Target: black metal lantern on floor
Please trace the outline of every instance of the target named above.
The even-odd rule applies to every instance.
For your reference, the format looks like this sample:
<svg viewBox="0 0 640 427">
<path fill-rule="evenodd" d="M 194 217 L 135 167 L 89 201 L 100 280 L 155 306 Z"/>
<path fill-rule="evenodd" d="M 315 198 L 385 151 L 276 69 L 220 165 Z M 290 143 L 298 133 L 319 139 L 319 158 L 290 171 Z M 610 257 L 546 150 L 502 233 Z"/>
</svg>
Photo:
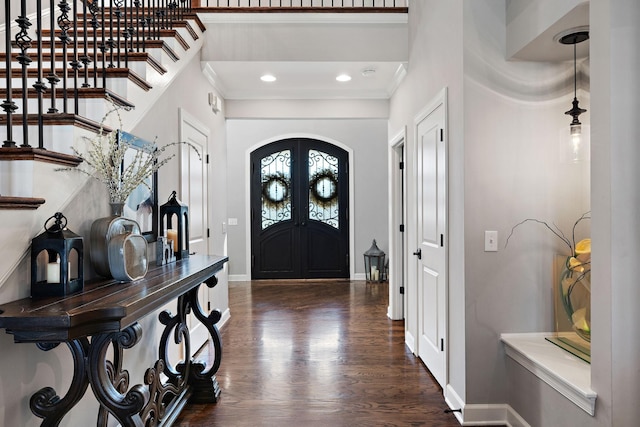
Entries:
<svg viewBox="0 0 640 427">
<path fill-rule="evenodd" d="M 385 275 L 385 253 L 377 247 L 376 240 L 374 239 L 371 246 L 364 254 L 365 273 L 367 282 L 380 282 L 384 281 Z"/>
<path fill-rule="evenodd" d="M 167 203 L 160 206 L 160 235 L 165 237 L 169 240 L 173 242 L 173 249 L 177 259 L 184 259 L 189 257 L 189 228 L 188 207 L 178 199 L 176 191 L 173 191 Z M 176 220 L 174 225 L 174 219 Z"/>
<path fill-rule="evenodd" d="M 32 239 L 31 252 L 31 298 L 38 298 L 56 296 L 65 296 L 83 290 L 84 283 L 83 272 L 83 238 L 66 228 L 67 220 L 62 213 L 58 212 L 44 223 L 45 232 Z"/>
</svg>

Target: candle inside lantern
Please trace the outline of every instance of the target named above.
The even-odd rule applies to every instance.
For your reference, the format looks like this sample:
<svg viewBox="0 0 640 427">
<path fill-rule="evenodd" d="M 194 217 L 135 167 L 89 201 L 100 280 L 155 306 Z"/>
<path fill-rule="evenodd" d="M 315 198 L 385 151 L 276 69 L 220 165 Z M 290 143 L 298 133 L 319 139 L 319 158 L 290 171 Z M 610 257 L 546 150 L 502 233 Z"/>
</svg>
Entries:
<svg viewBox="0 0 640 427">
<path fill-rule="evenodd" d="M 47 278 L 47 283 L 60 283 L 60 259 L 59 256 L 55 262 L 49 262 L 47 265 L 47 273 L 46 280 Z"/>
<path fill-rule="evenodd" d="M 167 232 L 167 240 L 173 242 L 173 248 L 175 254 L 178 250 L 177 231 L 178 230 L 172 229 L 168 229 Z"/>
</svg>

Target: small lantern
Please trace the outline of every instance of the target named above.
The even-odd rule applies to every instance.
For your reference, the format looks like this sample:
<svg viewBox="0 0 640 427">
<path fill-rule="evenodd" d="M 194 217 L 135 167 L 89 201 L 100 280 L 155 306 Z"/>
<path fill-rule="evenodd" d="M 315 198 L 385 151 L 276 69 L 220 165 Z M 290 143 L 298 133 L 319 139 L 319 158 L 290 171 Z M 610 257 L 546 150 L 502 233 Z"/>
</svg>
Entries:
<svg viewBox="0 0 640 427">
<path fill-rule="evenodd" d="M 56 296 L 65 296 L 83 290 L 84 283 L 83 274 L 83 238 L 74 233 L 66 228 L 67 220 L 62 213 L 58 212 L 44 223 L 45 232 L 32 239 L 31 254 L 31 298 L 38 298 Z"/>
<path fill-rule="evenodd" d="M 177 259 L 184 259 L 189 257 L 189 230 L 188 207 L 180 202 L 177 198 L 176 191 L 173 191 L 167 203 L 160 206 L 160 231 L 159 235 L 165 236 L 169 240 L 173 241 L 173 249 Z M 176 224 L 173 223 L 174 215 L 176 218 Z"/>
<path fill-rule="evenodd" d="M 374 239 L 371 246 L 364 254 L 364 259 L 366 279 L 367 282 L 380 282 L 384 281 L 385 275 L 385 253 L 377 247 L 376 241 Z"/>
</svg>

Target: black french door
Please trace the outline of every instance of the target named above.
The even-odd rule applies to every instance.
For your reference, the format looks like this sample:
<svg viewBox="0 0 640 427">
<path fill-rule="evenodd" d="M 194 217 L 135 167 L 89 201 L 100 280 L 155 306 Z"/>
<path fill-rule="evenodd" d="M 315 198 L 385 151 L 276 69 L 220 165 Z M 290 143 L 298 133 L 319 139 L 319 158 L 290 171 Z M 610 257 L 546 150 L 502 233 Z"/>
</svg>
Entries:
<svg viewBox="0 0 640 427">
<path fill-rule="evenodd" d="M 293 138 L 272 143 L 255 150 L 251 155 L 251 271 L 252 279 L 349 278 L 348 169 L 348 154 L 343 149 L 322 141 L 305 138 Z"/>
</svg>

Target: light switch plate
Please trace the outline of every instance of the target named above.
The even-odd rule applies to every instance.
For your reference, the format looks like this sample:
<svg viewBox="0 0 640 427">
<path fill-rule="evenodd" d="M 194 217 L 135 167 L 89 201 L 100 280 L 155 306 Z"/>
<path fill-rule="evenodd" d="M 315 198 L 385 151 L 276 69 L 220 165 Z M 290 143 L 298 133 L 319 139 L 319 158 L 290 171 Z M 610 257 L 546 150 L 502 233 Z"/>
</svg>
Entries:
<svg viewBox="0 0 640 427">
<path fill-rule="evenodd" d="M 496 231 L 485 231 L 485 252 L 494 252 L 498 250 L 498 232 Z"/>
</svg>

